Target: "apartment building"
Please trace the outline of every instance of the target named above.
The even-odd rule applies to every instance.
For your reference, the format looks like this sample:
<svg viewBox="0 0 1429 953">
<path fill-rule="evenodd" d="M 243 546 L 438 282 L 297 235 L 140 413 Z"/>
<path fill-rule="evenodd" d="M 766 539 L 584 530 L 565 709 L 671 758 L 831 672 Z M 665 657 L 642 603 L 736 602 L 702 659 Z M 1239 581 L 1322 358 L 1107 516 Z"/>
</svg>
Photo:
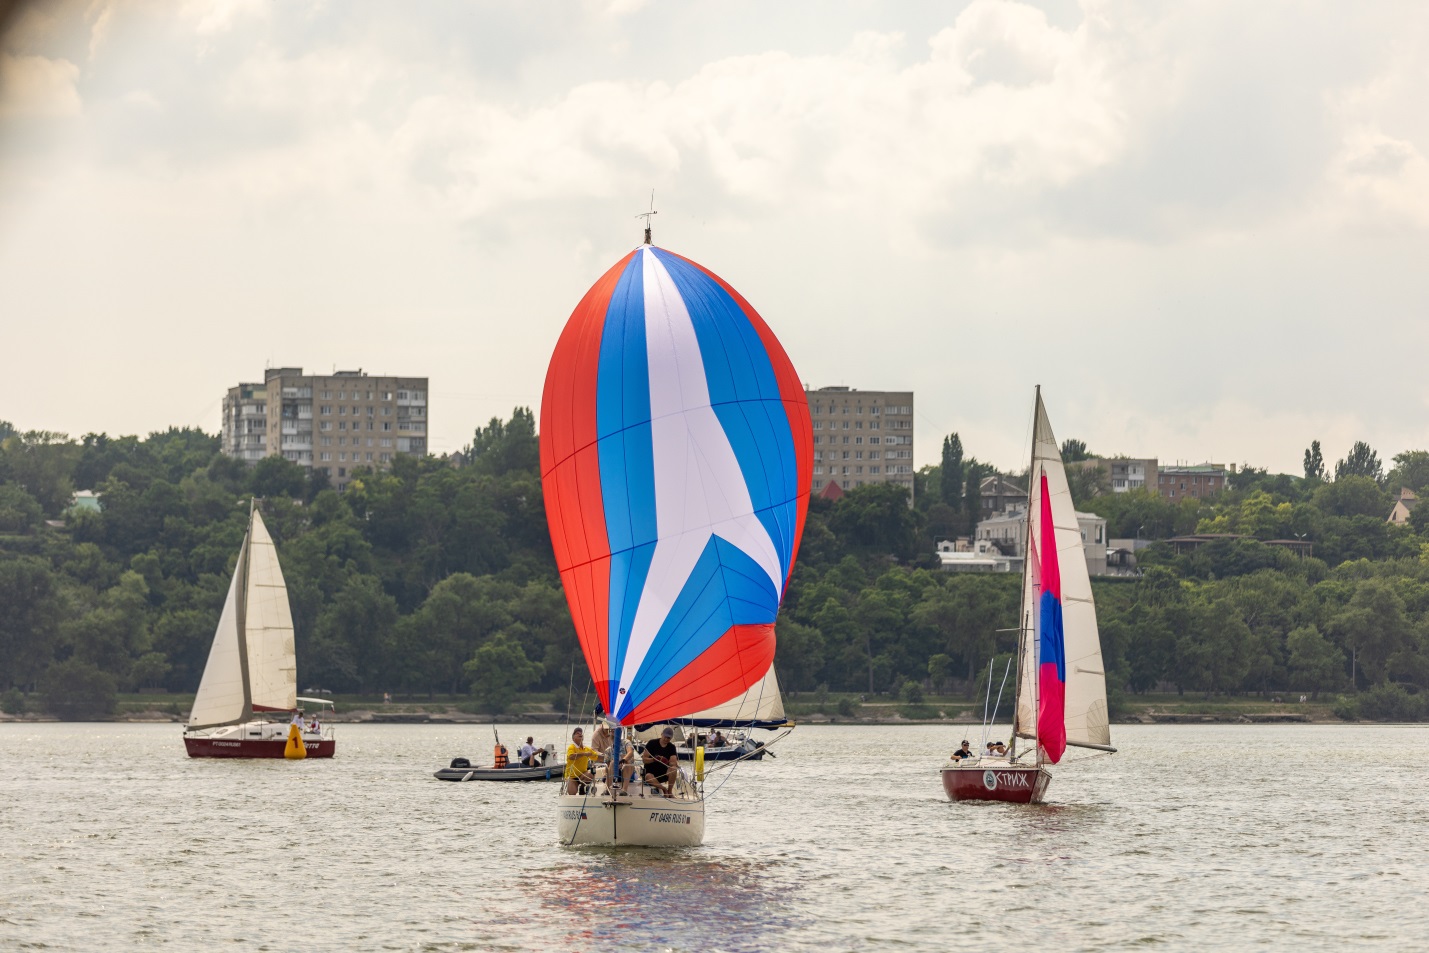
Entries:
<svg viewBox="0 0 1429 953">
<path fill-rule="evenodd" d="M 1206 498 L 1225 489 L 1227 473 L 1226 465 L 1207 463 L 1193 466 L 1181 465 L 1161 467 L 1157 475 L 1156 488 L 1162 497 L 1171 500 L 1179 500 L 1186 497 Z M 1235 466 L 1231 464 L 1230 473 L 1234 474 Z"/>
<path fill-rule="evenodd" d="M 914 490 L 914 396 L 912 392 L 862 391 L 851 387 L 837 386 L 814 389 L 806 388 L 813 429 L 814 451 L 812 489 L 817 494 L 832 482 L 845 491 L 862 485 L 892 483 L 905 487 L 911 503 Z"/>
<path fill-rule="evenodd" d="M 423 377 L 370 376 L 363 371 L 336 371 L 329 375 L 306 375 L 300 367 L 269 368 L 262 384 L 240 384 L 228 391 L 223 402 L 222 451 L 251 463 L 271 455 L 280 455 L 306 468 L 325 471 L 332 485 L 341 491 L 351 479 L 352 472 L 361 467 L 383 468 L 399 454 L 426 455 L 429 423 L 428 380 Z"/>
</svg>

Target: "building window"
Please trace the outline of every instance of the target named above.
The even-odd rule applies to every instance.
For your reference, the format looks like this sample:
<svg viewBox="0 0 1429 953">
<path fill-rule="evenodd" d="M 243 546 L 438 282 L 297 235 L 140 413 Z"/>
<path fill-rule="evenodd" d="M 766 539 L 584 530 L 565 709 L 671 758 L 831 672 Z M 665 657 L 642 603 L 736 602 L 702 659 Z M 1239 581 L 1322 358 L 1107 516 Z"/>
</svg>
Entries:
<svg viewBox="0 0 1429 953">
<path fill-rule="evenodd" d="M 331 430 L 331 422 L 327 421 L 320 422 L 319 427 L 321 431 L 327 431 Z"/>
<path fill-rule="evenodd" d="M 880 437 L 876 436 L 871 436 L 869 439 L 869 443 L 873 445 L 878 445 L 880 442 Z"/>
<path fill-rule="evenodd" d="M 391 431 L 392 427 L 391 423 L 384 421 L 382 424 L 382 431 Z"/>
<path fill-rule="evenodd" d="M 320 408 L 320 415 L 331 415 L 331 406 L 327 405 L 322 405 Z"/>
<path fill-rule="evenodd" d="M 855 436 L 854 443 L 858 445 L 863 445 L 863 436 Z"/>
</svg>

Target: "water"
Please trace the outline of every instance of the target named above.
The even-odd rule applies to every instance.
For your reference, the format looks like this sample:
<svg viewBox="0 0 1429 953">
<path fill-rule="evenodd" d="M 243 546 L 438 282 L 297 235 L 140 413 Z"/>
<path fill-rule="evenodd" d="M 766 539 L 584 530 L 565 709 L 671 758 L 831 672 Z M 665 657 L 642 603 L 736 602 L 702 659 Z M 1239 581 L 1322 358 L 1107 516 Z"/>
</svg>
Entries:
<svg viewBox="0 0 1429 953">
<path fill-rule="evenodd" d="M 946 802 L 936 773 L 963 728 L 802 726 L 776 748 L 778 758 L 738 767 L 710 801 L 706 846 L 680 851 L 573 849 L 556 845 L 551 786 L 437 782 L 429 774 L 457 755 L 489 761 L 490 729 L 444 726 L 338 726 L 339 757 L 313 762 L 191 760 L 184 756 L 178 725 L 0 725 L 0 949 L 750 951 L 1122 949 L 1331 951 L 1423 948 L 1429 885 L 1424 727 L 1306 726 L 1132 726 L 1113 729 L 1122 753 L 1056 768 L 1047 806 Z M 510 728 L 502 736 L 557 741 L 554 728 Z"/>
</svg>

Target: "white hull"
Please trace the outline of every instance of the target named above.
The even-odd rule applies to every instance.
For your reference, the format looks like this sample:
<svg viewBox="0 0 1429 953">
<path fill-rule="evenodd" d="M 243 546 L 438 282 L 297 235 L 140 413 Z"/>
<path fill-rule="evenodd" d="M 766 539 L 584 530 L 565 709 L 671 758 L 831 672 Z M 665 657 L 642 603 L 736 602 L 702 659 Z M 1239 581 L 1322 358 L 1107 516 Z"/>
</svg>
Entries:
<svg viewBox="0 0 1429 953">
<path fill-rule="evenodd" d="M 677 847 L 697 846 L 703 843 L 705 824 L 705 806 L 702 797 L 668 798 L 647 791 L 644 796 L 636 792 L 613 799 L 605 793 L 584 795 L 560 794 L 557 808 L 558 832 L 562 845 L 581 845 Z"/>
</svg>

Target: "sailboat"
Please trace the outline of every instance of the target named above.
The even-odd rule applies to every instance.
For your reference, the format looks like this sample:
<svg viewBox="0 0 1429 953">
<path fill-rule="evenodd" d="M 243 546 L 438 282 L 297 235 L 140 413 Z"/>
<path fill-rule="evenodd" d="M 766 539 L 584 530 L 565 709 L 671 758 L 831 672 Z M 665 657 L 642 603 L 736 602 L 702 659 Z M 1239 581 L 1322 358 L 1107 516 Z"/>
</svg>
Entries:
<svg viewBox="0 0 1429 953">
<path fill-rule="evenodd" d="M 693 761 L 698 757 L 705 762 L 744 760 L 761 760 L 766 753 L 764 743 L 753 739 L 752 729 L 792 729 L 795 725 L 786 715 L 775 667 L 771 665 L 763 678 L 742 695 L 728 702 L 667 723 L 680 730 L 684 737 L 677 739 L 677 754 L 682 760 Z M 637 725 L 639 738 L 653 737 L 664 725 L 656 725 L 646 729 Z"/>
<path fill-rule="evenodd" d="M 1104 672 L 1093 597 L 1082 538 L 1060 454 L 1038 387 L 1036 394 L 1026 525 L 1012 743 L 1006 756 L 963 758 L 941 768 L 943 787 L 949 799 L 1041 803 L 1052 777 L 1047 765 L 1059 763 L 1068 746 L 1112 753 Z M 1029 742 L 1019 755 L 1017 741 Z"/>
<path fill-rule="evenodd" d="M 812 429 L 803 385 L 783 349 L 761 317 L 734 288 L 700 265 L 652 244 L 647 227 L 644 243 L 607 271 L 578 304 L 560 336 L 546 378 L 541 412 L 540 451 L 545 506 L 554 552 L 582 651 L 614 740 L 609 761 L 620 764 L 634 726 L 676 722 L 739 698 L 770 675 L 775 646 L 774 621 L 791 575 L 805 517 L 812 476 Z M 572 779 L 562 786 L 556 805 L 558 835 L 564 844 L 695 846 L 704 840 L 705 802 L 701 774 L 675 762 L 669 796 L 643 784 L 613 785 L 600 765 L 590 780 Z"/>
<path fill-rule="evenodd" d="M 293 626 L 287 591 L 273 542 L 254 503 L 250 502 L 249 522 L 195 701 L 184 732 L 185 746 L 190 757 L 261 758 L 333 757 L 336 743 L 331 727 L 314 729 L 303 718 L 299 703 L 330 708 L 330 700 L 297 697 Z M 291 719 L 267 720 L 264 715 L 292 715 Z"/>
</svg>

